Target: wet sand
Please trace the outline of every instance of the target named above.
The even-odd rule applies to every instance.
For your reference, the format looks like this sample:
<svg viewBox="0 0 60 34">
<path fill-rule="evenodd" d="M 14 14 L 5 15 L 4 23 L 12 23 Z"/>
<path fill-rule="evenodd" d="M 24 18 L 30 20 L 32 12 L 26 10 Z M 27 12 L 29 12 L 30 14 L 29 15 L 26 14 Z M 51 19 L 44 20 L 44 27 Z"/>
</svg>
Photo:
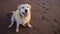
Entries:
<svg viewBox="0 0 60 34">
<path fill-rule="evenodd" d="M 56 34 L 60 34 L 60 0 L 19 0 L 19 2 L 15 0 L 0 0 L 0 34 Z M 31 4 L 32 8 L 31 10 L 32 14 L 32 17 L 30 23 L 32 24 L 33 28 L 34 29 L 27 28 L 29 27 L 24 27 L 20 26 L 19 31 L 18 33 L 15 32 L 15 26 L 17 25 L 13 25 L 13 27 L 9 29 L 8 28 L 9 23 L 10 25 L 10 21 L 11 13 L 9 12 L 14 11 L 16 10 L 18 5 L 26 3 Z"/>
</svg>

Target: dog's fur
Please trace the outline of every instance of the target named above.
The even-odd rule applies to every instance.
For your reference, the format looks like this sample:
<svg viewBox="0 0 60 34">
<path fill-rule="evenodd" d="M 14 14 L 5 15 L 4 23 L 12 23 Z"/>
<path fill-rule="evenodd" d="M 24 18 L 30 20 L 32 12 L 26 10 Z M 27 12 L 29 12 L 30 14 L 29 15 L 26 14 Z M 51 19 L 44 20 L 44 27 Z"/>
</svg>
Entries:
<svg viewBox="0 0 60 34">
<path fill-rule="evenodd" d="M 22 24 L 24 27 L 26 23 L 30 28 L 32 27 L 29 22 L 31 18 L 31 13 L 30 8 L 31 10 L 31 5 L 27 4 L 22 4 L 18 6 L 17 10 L 12 12 L 13 14 L 11 17 L 11 24 L 7 27 L 10 28 L 14 23 L 15 20 L 16 22 L 16 32 L 20 31 L 19 30 L 19 24 Z M 26 13 L 26 14 L 25 15 L 25 13 Z"/>
</svg>

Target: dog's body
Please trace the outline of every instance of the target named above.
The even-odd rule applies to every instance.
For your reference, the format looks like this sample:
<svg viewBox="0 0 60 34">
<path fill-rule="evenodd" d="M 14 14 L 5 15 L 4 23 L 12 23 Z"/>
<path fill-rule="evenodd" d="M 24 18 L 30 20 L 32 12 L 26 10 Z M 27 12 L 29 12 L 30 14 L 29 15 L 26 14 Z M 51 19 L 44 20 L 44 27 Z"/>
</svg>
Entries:
<svg viewBox="0 0 60 34">
<path fill-rule="evenodd" d="M 14 23 L 12 22 L 16 21 L 16 26 L 17 24 L 16 28 L 16 32 L 20 31 L 19 30 L 19 24 L 22 24 L 24 27 L 26 23 L 30 28 L 32 27 L 29 22 L 31 18 L 31 10 L 30 12 L 31 6 L 27 4 L 21 4 L 23 5 L 19 5 L 17 10 L 15 12 L 11 12 L 14 14 L 11 16 L 11 24 L 9 25 L 9 29 Z"/>
</svg>

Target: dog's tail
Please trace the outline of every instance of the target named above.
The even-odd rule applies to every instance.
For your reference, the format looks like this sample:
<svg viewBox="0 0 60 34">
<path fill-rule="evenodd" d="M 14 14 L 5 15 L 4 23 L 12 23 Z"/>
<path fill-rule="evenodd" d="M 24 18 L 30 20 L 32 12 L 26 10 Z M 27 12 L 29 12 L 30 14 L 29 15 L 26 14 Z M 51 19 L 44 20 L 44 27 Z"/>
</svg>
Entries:
<svg viewBox="0 0 60 34">
<path fill-rule="evenodd" d="M 11 13 L 15 13 L 15 11 L 11 11 Z"/>
<path fill-rule="evenodd" d="M 15 11 L 12 11 L 8 13 L 7 16 L 9 16 L 15 13 Z"/>
<path fill-rule="evenodd" d="M 11 15 L 15 13 L 15 11 L 12 11 L 8 13 L 7 16 Z"/>
</svg>

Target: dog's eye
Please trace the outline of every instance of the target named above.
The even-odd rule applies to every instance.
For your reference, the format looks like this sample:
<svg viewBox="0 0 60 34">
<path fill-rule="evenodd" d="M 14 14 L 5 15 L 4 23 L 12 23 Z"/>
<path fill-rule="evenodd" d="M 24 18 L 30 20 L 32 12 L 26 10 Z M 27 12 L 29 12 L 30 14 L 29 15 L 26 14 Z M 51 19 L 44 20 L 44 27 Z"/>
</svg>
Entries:
<svg viewBox="0 0 60 34">
<path fill-rule="evenodd" d="M 22 7 L 23 9 L 25 8 L 23 7 Z"/>
</svg>

